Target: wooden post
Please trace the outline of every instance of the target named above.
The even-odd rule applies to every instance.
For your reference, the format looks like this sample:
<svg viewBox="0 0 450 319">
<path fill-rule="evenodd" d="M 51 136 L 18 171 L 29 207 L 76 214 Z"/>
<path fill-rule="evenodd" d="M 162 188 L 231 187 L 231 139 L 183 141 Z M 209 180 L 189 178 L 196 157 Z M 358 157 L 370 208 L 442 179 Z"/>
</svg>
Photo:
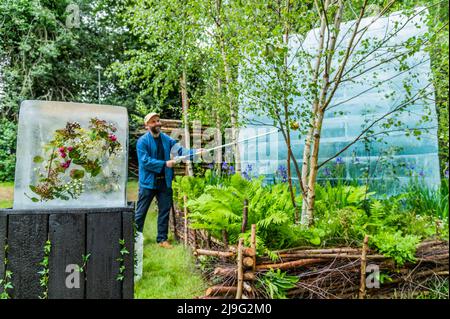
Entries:
<svg viewBox="0 0 450 319">
<path fill-rule="evenodd" d="M 174 205 L 173 203 L 171 209 L 172 221 L 173 231 L 175 240 L 177 241 L 179 240 L 177 230 L 176 212 Z"/>
<path fill-rule="evenodd" d="M 188 232 L 187 217 L 188 213 L 187 208 L 187 195 L 185 195 L 183 196 L 184 206 L 184 246 L 187 247 L 188 243 Z"/>
<path fill-rule="evenodd" d="M 224 229 L 222 229 L 222 239 L 225 246 L 225 249 L 228 249 L 228 234 L 226 230 Z"/>
<path fill-rule="evenodd" d="M 207 241 L 206 245 L 207 243 L 207 248 L 210 249 L 211 249 L 211 236 L 209 232 L 207 232 Z"/>
<path fill-rule="evenodd" d="M 248 199 L 244 199 L 243 216 L 241 229 L 241 233 L 245 233 L 245 230 L 247 226 L 248 218 Z"/>
<path fill-rule="evenodd" d="M 193 246 L 195 250 L 197 247 L 197 230 L 195 229 L 193 229 Z"/>
<path fill-rule="evenodd" d="M 366 255 L 368 248 L 368 242 L 369 236 L 365 235 L 363 243 L 363 245 L 361 257 L 361 267 L 360 280 L 359 299 L 365 299 L 366 293 Z"/>
<path fill-rule="evenodd" d="M 239 240 L 237 256 L 237 273 L 238 281 L 237 286 L 236 299 L 242 299 L 243 287 L 243 274 L 244 274 L 242 262 L 243 258 L 243 252 L 242 254 L 243 247 L 243 243 L 244 239 L 240 238 Z"/>
<path fill-rule="evenodd" d="M 253 272 L 256 271 L 256 224 L 252 224 L 251 227 L 251 248 L 253 249 L 254 253 L 255 254 L 253 258 L 254 258 L 253 265 Z"/>
</svg>

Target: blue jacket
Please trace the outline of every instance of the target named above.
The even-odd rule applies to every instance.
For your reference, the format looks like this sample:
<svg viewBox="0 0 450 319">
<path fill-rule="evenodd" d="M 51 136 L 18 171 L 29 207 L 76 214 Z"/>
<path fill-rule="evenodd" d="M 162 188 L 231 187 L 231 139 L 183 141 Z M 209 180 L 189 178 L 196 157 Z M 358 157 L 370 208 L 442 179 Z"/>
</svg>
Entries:
<svg viewBox="0 0 450 319">
<path fill-rule="evenodd" d="M 171 189 L 174 172 L 173 168 L 168 168 L 165 161 L 170 160 L 170 154 L 182 156 L 195 153 L 194 149 L 189 150 L 181 146 L 176 140 L 161 132 L 160 135 L 164 150 L 164 160 L 157 160 L 157 146 L 155 141 L 150 132 L 148 132 L 140 137 L 137 142 L 137 152 L 139 167 L 139 187 L 150 189 L 156 189 L 156 175 L 165 169 L 165 178 L 167 187 Z M 193 156 L 189 157 L 192 161 Z"/>
</svg>

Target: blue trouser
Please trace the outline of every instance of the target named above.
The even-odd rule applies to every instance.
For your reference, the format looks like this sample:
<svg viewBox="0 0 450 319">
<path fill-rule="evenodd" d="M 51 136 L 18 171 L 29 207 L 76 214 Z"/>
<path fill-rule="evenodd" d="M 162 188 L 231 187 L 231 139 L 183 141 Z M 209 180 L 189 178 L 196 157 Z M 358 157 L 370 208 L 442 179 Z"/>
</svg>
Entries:
<svg viewBox="0 0 450 319">
<path fill-rule="evenodd" d="M 169 216 L 170 210 L 172 206 L 172 188 L 154 189 L 148 189 L 139 187 L 139 193 L 135 215 L 135 220 L 137 227 L 137 231 L 143 232 L 144 225 L 147 212 L 154 197 L 156 196 L 158 204 L 157 239 L 158 243 L 168 240 L 168 232 Z"/>
</svg>

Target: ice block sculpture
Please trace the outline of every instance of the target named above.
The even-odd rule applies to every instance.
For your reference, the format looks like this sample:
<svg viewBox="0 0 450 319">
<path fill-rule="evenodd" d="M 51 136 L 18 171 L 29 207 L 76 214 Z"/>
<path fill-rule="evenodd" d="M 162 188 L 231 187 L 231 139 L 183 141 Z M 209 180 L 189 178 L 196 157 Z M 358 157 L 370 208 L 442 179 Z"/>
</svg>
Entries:
<svg viewBox="0 0 450 319">
<path fill-rule="evenodd" d="M 101 207 L 126 207 L 126 198 L 128 135 L 128 117 L 126 108 L 114 106 L 76 103 L 41 101 L 23 101 L 20 107 L 14 197 L 14 209 L 94 208 Z"/>
<path fill-rule="evenodd" d="M 401 69 L 398 59 L 379 65 L 382 60 L 397 55 L 403 50 L 402 45 L 414 37 L 420 37 L 428 31 L 424 17 L 428 12 L 419 7 L 415 13 L 421 12 L 410 19 L 398 12 L 372 23 L 373 17 L 363 18 L 360 28 L 369 27 L 363 38 L 373 44 L 384 38 L 389 38 L 386 47 L 399 47 L 398 51 L 382 49 L 371 54 L 366 57 L 356 54 L 349 60 L 348 69 L 355 65 L 357 60 L 363 57 L 363 62 L 347 75 L 348 79 L 362 71 L 368 70 L 356 82 L 348 81 L 339 87 L 325 116 L 321 134 L 319 164 L 337 153 L 352 142 L 368 125 L 389 112 L 408 99 L 413 100 L 400 112 L 394 112 L 372 127 L 371 139 L 366 144 L 361 140 L 351 146 L 344 152 L 322 167 L 318 176 L 319 180 L 334 179 L 339 178 L 336 173 L 342 174 L 341 178 L 349 180 L 358 180 L 363 183 L 367 182 L 380 193 L 397 194 L 405 184 L 415 179 L 432 188 L 440 184 L 437 131 L 437 117 L 433 95 L 434 91 L 431 81 L 430 58 L 428 52 L 420 51 L 407 57 Z M 244 169 L 248 163 L 253 165 L 253 171 L 272 177 L 267 171 L 275 172 L 279 165 L 286 165 L 287 147 L 280 132 L 276 137 L 264 137 L 247 145 L 239 145 Z M 256 115 L 244 110 L 242 115 L 249 120 L 250 125 L 240 131 L 239 138 L 244 139 L 254 134 L 254 125 L 261 130 L 267 125 L 267 130 L 271 129 L 273 120 L 263 115 Z M 318 48 L 319 30 L 315 29 L 308 33 L 301 46 L 310 53 Z M 353 21 L 342 23 L 342 29 L 338 38 L 339 50 L 345 48 L 352 33 Z M 291 136 L 293 143 L 293 150 L 301 167 L 304 142 L 304 135 L 300 140 L 296 131 Z M 275 138 L 278 143 L 278 152 L 268 161 L 259 159 Z M 300 44 L 293 35 L 289 50 L 292 57 L 299 48 Z M 401 124 L 387 129 L 380 125 L 390 119 Z M 300 97 L 295 97 L 294 104 L 296 108 L 308 104 Z M 303 61 L 292 60 L 301 68 Z M 411 99 L 410 97 L 426 95 L 426 98 Z M 413 134 L 418 131 L 422 132 L 419 139 Z M 405 83 L 411 86 L 408 93 L 405 87 Z M 377 87 L 372 88 L 373 83 L 380 83 Z"/>
</svg>

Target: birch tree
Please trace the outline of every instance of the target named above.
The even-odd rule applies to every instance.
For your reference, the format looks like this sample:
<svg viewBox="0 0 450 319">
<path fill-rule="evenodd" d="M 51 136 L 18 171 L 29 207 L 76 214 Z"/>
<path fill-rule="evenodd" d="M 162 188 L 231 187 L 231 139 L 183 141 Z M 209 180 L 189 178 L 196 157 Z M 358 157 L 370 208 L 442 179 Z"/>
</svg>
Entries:
<svg viewBox="0 0 450 319">
<path fill-rule="evenodd" d="M 152 107 L 160 110 L 161 105 L 171 90 L 178 89 L 180 93 L 180 98 L 184 131 L 183 141 L 186 147 L 190 148 L 189 114 L 190 94 L 193 90 L 191 86 L 192 75 L 200 57 L 199 43 L 201 39 L 201 29 L 198 21 L 201 14 L 197 1 L 185 0 L 168 1 L 144 0 L 138 0 L 134 5 L 129 7 L 125 15 L 130 24 L 131 33 L 139 38 L 140 47 L 126 51 L 129 59 L 123 62 L 116 62 L 112 67 L 113 72 L 121 77 L 123 85 L 136 84 L 142 88 L 142 95 L 151 94 L 158 103 Z M 188 175 L 193 175 L 192 163 L 188 160 L 187 171 Z"/>
<path fill-rule="evenodd" d="M 430 105 L 429 100 L 433 92 L 428 81 L 420 89 L 412 83 L 418 79 L 421 64 L 428 63 L 427 58 L 412 64 L 410 58 L 419 51 L 424 50 L 432 38 L 441 32 L 447 25 L 443 25 L 438 29 L 433 28 L 419 36 L 411 36 L 401 43 L 393 43 L 393 39 L 410 23 L 418 24 L 414 18 L 426 19 L 427 8 L 413 8 L 404 10 L 402 18 L 392 21 L 382 38 L 371 38 L 368 32 L 372 26 L 395 10 L 395 1 L 386 2 L 375 11 L 368 1 L 315 0 L 313 4 L 313 17 L 300 20 L 304 24 L 311 23 L 316 28 L 314 32 L 316 40 L 313 47 L 305 47 L 305 39 L 312 34 L 300 29 L 298 49 L 292 53 L 292 59 L 299 66 L 297 75 L 302 81 L 295 81 L 300 87 L 299 91 L 292 90 L 288 91 L 273 85 L 277 80 L 276 72 L 272 72 L 270 56 L 265 53 L 264 46 L 260 43 L 249 57 L 247 77 L 247 100 L 254 100 L 253 109 L 261 108 L 264 112 L 268 112 L 280 129 L 287 145 L 288 153 L 292 159 L 297 176 L 302 197 L 302 224 L 311 225 L 314 219 L 315 191 L 319 169 L 349 149 L 360 140 L 378 139 L 385 133 L 396 130 L 410 131 L 414 136 L 421 136 L 420 127 L 409 127 L 399 119 L 399 114 L 409 112 L 408 108 L 418 102 Z M 399 81 L 402 89 L 386 92 L 384 100 L 392 104 L 383 114 L 365 117 L 364 125 L 355 138 L 329 158 L 319 161 L 319 153 L 324 121 L 325 117 L 339 110 L 338 106 L 365 95 L 385 89 L 384 83 Z M 292 152 L 290 133 L 285 116 L 297 119 L 301 124 L 300 132 L 304 145 L 301 170 L 298 165 L 298 156 Z M 335 98 L 336 92 L 346 85 L 365 88 L 344 100 Z M 290 98 L 300 97 L 299 101 L 288 104 L 288 108 L 284 109 L 283 92 L 290 92 Z M 278 60 L 284 57 L 283 50 L 290 50 L 286 40 L 274 54 Z M 424 123 L 429 120 L 431 112 L 422 115 L 420 122 Z M 394 70 L 390 78 L 383 78 L 388 67 Z M 271 41 L 277 45 L 273 38 L 266 38 Z M 343 22 L 352 21 L 343 27 Z M 281 2 L 271 2 L 272 6 Z M 283 28 L 279 23 L 278 31 Z M 275 88 L 271 92 L 268 87 Z"/>
</svg>

